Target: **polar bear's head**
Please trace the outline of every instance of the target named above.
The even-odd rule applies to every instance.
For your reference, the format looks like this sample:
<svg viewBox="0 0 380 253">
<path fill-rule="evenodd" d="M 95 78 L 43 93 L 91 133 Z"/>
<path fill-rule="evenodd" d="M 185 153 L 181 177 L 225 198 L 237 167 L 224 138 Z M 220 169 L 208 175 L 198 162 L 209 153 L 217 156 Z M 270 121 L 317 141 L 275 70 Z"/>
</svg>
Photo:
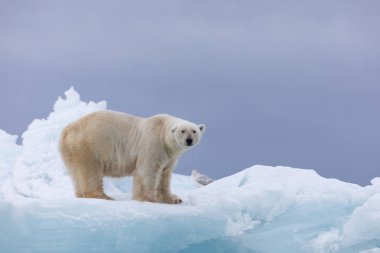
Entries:
<svg viewBox="0 0 380 253">
<path fill-rule="evenodd" d="M 172 133 L 175 143 L 181 148 L 185 150 L 190 148 L 194 146 L 199 143 L 203 134 L 205 130 L 205 126 L 204 124 L 198 125 L 188 122 L 190 123 L 181 123 L 172 128 Z"/>
</svg>

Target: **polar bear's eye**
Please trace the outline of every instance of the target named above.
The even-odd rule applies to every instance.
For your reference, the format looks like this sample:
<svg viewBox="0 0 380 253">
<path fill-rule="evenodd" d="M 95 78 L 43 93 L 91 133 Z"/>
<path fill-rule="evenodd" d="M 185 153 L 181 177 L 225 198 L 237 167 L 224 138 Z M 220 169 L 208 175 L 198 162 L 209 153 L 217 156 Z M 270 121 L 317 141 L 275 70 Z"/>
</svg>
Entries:
<svg viewBox="0 0 380 253">
<path fill-rule="evenodd" d="M 191 132 L 195 134 L 197 132 L 195 130 L 191 130 L 193 131 Z"/>
<path fill-rule="evenodd" d="M 185 132 L 185 130 L 182 130 L 181 133 L 184 134 Z"/>
</svg>

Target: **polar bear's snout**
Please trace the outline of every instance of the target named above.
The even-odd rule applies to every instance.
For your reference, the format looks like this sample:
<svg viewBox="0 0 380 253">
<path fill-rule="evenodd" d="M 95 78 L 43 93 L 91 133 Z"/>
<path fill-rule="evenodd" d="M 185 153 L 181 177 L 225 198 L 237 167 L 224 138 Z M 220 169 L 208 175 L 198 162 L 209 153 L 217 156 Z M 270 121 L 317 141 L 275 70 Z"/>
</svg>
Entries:
<svg viewBox="0 0 380 253">
<path fill-rule="evenodd" d="M 192 146 L 193 144 L 193 139 L 190 137 L 189 136 L 186 140 L 186 145 L 188 146 Z"/>
</svg>

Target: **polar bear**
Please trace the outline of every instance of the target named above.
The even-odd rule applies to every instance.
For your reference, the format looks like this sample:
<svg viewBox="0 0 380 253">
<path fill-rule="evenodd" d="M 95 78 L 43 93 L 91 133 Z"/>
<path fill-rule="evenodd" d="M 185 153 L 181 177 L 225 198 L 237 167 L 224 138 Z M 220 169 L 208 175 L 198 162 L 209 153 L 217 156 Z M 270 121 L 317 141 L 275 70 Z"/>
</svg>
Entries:
<svg viewBox="0 0 380 253">
<path fill-rule="evenodd" d="M 171 193 L 170 182 L 172 172 L 181 154 L 190 149 L 200 142 L 202 136 L 205 131 L 205 124 L 198 125 L 176 117 L 165 114 L 161 114 L 146 118 L 139 117 L 119 112 L 106 110 L 89 114 L 70 124 L 62 130 L 59 147 L 62 158 L 73 180 L 76 196 L 82 198 L 97 198 L 113 200 L 103 192 L 103 176 L 116 177 L 133 176 L 133 187 L 132 196 L 133 200 L 176 204 L 183 202 L 179 197 Z"/>
</svg>

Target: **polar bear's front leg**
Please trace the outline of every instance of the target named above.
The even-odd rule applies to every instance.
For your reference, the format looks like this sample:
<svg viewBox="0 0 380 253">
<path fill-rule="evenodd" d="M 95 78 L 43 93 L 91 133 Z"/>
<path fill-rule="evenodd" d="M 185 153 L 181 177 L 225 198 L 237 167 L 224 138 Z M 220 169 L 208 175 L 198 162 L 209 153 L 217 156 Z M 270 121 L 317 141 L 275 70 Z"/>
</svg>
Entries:
<svg viewBox="0 0 380 253">
<path fill-rule="evenodd" d="M 133 178 L 133 190 L 132 197 L 134 200 L 143 201 L 156 202 L 157 200 L 156 188 L 158 179 L 159 177 L 159 172 L 156 170 L 143 170 L 139 169 L 135 174 Z"/>
<path fill-rule="evenodd" d="M 157 190 L 157 198 L 158 202 L 173 204 L 178 204 L 182 203 L 182 200 L 176 195 L 171 193 L 170 186 L 172 171 L 174 167 L 174 163 L 173 165 L 169 165 L 168 167 L 164 168 L 161 174 L 161 176 L 158 183 Z"/>
</svg>

